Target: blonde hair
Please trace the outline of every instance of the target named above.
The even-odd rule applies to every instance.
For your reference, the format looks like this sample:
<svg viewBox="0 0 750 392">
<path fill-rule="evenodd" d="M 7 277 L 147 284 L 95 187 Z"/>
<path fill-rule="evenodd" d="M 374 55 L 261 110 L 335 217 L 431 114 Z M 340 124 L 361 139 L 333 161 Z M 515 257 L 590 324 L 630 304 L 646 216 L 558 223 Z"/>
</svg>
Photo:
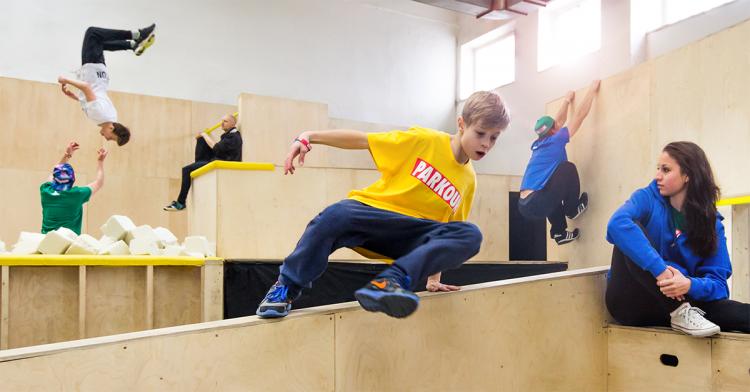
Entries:
<svg viewBox="0 0 750 392">
<path fill-rule="evenodd" d="M 497 129 L 495 128 L 505 129 L 509 125 L 510 117 L 508 112 L 501 98 L 497 93 L 490 91 L 479 91 L 472 94 L 466 101 L 461 114 L 464 123 L 467 127 L 475 123 L 479 124 L 480 127 L 487 129 Z"/>
</svg>

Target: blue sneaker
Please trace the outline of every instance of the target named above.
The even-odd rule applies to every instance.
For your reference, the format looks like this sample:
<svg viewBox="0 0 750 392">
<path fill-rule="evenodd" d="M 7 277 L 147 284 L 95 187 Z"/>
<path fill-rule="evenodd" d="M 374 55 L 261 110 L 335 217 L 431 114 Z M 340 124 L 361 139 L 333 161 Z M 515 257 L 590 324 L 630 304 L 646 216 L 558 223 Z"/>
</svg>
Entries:
<svg viewBox="0 0 750 392">
<path fill-rule="evenodd" d="M 262 318 L 278 318 L 287 316 L 292 307 L 292 301 L 300 297 L 301 291 L 294 294 L 289 294 L 289 286 L 284 285 L 277 281 L 270 289 L 256 311 L 256 314 Z"/>
<path fill-rule="evenodd" d="M 419 297 L 412 292 L 402 288 L 401 284 L 394 279 L 390 278 L 376 278 L 363 287 L 357 290 L 354 294 L 359 303 L 365 310 L 373 312 L 382 312 L 392 317 L 399 318 L 407 317 L 417 309 L 419 302 Z"/>
</svg>

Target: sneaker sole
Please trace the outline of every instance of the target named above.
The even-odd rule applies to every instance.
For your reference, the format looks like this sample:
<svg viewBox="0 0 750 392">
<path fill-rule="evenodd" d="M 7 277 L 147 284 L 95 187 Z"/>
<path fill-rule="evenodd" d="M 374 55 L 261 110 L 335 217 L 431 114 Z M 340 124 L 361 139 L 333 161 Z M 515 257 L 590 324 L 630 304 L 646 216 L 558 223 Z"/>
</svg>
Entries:
<svg viewBox="0 0 750 392">
<path fill-rule="evenodd" d="M 262 318 L 279 318 L 287 316 L 291 309 L 291 305 L 288 305 L 284 311 L 279 311 L 275 309 L 271 308 L 265 309 L 267 310 L 261 311 L 259 307 L 256 311 L 256 315 Z"/>
<path fill-rule="evenodd" d="M 363 289 L 359 289 L 354 293 L 355 297 L 360 304 L 366 311 L 375 312 L 381 312 L 396 318 L 404 318 L 412 314 L 417 309 L 419 301 L 417 296 L 413 297 L 404 295 L 388 293 L 375 292 L 371 290 Z"/>
<path fill-rule="evenodd" d="M 138 56 L 142 55 L 150 46 L 152 46 L 155 40 L 155 34 L 151 33 L 148 37 L 139 43 L 135 50 L 135 55 Z"/>
<path fill-rule="evenodd" d="M 720 333 L 720 327 L 717 326 L 714 328 L 703 330 L 698 331 L 686 329 L 674 324 L 671 324 L 672 329 L 683 333 L 690 336 L 699 337 L 707 337 L 715 335 Z"/>
<path fill-rule="evenodd" d="M 563 240 L 559 242 L 557 241 L 556 240 L 557 245 L 564 245 L 577 240 L 580 239 L 580 233 L 577 237 L 567 240 Z"/>
</svg>

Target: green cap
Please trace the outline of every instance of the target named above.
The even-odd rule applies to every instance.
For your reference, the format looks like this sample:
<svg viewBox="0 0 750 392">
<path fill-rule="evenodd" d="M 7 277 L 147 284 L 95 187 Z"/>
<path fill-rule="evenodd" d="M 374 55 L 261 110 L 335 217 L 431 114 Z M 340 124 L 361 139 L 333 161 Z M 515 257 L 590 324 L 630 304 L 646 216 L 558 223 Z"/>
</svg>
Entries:
<svg viewBox="0 0 750 392">
<path fill-rule="evenodd" d="M 553 129 L 554 123 L 554 119 L 549 116 L 543 116 L 536 121 L 535 128 L 535 132 L 540 138 L 545 136 Z"/>
</svg>

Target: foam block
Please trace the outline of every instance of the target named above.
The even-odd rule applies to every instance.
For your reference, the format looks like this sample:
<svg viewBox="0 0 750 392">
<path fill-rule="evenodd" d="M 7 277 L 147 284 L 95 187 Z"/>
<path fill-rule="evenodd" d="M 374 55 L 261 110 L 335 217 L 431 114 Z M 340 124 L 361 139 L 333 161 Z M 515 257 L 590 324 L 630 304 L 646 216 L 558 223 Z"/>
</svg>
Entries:
<svg viewBox="0 0 750 392">
<path fill-rule="evenodd" d="M 189 236 L 185 238 L 184 244 L 185 252 L 187 253 L 200 254 L 200 257 L 204 257 L 210 253 L 210 249 L 208 241 L 205 236 Z"/>
<path fill-rule="evenodd" d="M 129 255 L 130 253 L 128 245 L 122 240 L 119 240 L 107 246 L 102 248 L 99 252 L 100 255 Z"/>
<path fill-rule="evenodd" d="M 130 241 L 129 246 L 130 254 L 137 255 L 160 255 L 159 248 L 156 242 L 151 240 L 147 238 L 134 238 Z"/>
<path fill-rule="evenodd" d="M 17 243 L 24 242 L 40 242 L 44 239 L 45 235 L 45 234 L 30 232 L 23 232 L 23 231 L 19 234 L 19 238 L 17 242 Z"/>
<path fill-rule="evenodd" d="M 129 231 L 136 228 L 135 224 L 127 216 L 119 215 L 112 215 L 107 221 L 100 229 L 105 236 L 118 240 L 123 239 Z"/>
<path fill-rule="evenodd" d="M 20 242 L 14 245 L 10 253 L 14 255 L 28 255 L 35 254 L 39 253 L 38 250 L 39 243 L 32 242 L 26 241 L 28 242 Z"/>
<path fill-rule="evenodd" d="M 48 232 L 44 238 L 39 244 L 38 251 L 43 254 L 56 255 L 64 254 L 69 247 L 75 240 L 77 236 L 75 233 L 68 229 L 64 228 L 59 229 Z"/>
<path fill-rule="evenodd" d="M 184 249 L 182 246 L 178 245 L 168 245 L 162 250 L 161 254 L 164 256 L 174 257 L 179 256 L 181 255 Z"/>
<path fill-rule="evenodd" d="M 191 252 L 183 249 L 181 253 L 180 252 L 180 256 L 194 257 L 197 258 L 204 258 L 205 256 L 204 254 L 197 252 Z"/>
<path fill-rule="evenodd" d="M 100 244 L 98 240 L 91 236 L 87 234 L 83 234 L 76 238 L 64 254 L 71 255 L 93 255 L 97 254 L 100 248 Z"/>
<path fill-rule="evenodd" d="M 167 229 L 163 227 L 158 227 L 154 229 L 154 231 L 160 243 L 161 247 L 165 247 L 171 245 L 177 245 L 178 241 L 177 237 L 173 233 Z"/>
<path fill-rule="evenodd" d="M 117 240 L 113 238 L 104 235 L 98 240 L 99 244 L 99 248 L 100 250 L 109 245 L 113 244 L 118 241 Z"/>
<path fill-rule="evenodd" d="M 142 225 L 130 230 L 129 230 L 125 236 L 125 242 L 129 244 L 132 240 L 137 238 L 145 240 L 149 242 L 158 242 L 159 239 L 154 230 L 150 225 Z"/>
<path fill-rule="evenodd" d="M 39 233 L 21 232 L 19 236 L 19 240 L 13 247 L 10 253 L 16 255 L 27 255 L 39 253 L 38 250 L 39 245 L 46 235 Z"/>
</svg>

